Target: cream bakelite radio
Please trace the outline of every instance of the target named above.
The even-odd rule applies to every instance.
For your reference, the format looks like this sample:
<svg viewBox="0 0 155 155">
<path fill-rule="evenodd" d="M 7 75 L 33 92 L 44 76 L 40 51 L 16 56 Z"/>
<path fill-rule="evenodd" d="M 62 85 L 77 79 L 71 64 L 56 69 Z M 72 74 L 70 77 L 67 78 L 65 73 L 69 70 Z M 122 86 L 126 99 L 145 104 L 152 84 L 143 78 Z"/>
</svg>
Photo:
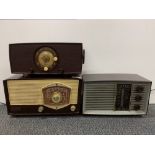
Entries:
<svg viewBox="0 0 155 155">
<path fill-rule="evenodd" d="M 78 114 L 80 113 L 81 95 L 81 79 L 80 77 L 72 78 L 67 78 L 63 77 L 63 78 L 46 77 L 42 78 L 29 76 L 25 77 L 21 76 L 23 77 L 14 77 L 10 79 L 4 81 L 4 85 L 6 97 L 7 102 L 8 114 L 15 115 L 42 115 L 63 114 Z"/>
</svg>

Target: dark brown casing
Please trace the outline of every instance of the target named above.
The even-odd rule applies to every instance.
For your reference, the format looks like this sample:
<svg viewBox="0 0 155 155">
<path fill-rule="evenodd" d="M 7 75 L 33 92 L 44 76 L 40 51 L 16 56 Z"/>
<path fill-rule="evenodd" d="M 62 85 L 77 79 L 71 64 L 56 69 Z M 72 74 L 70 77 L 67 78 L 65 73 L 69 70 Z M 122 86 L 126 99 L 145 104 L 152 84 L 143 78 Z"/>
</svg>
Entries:
<svg viewBox="0 0 155 155">
<path fill-rule="evenodd" d="M 82 93 L 83 95 L 82 86 L 82 79 L 79 77 L 72 77 L 74 78 L 64 76 L 60 77 L 53 76 L 51 77 L 48 76 L 44 77 L 40 75 L 41 76 L 30 75 L 26 77 L 21 76 L 21 77 L 16 75 L 9 79 L 7 79 L 3 81 L 4 89 L 6 100 L 7 110 L 9 115 L 19 116 L 32 115 L 76 115 L 81 114 L 82 110 Z M 44 111 L 42 112 L 38 112 L 38 107 L 39 109 L 40 105 L 35 105 L 37 104 L 31 105 L 11 105 L 10 102 L 9 96 L 10 96 L 7 82 L 10 80 L 35 80 L 33 81 L 40 80 L 47 80 L 50 79 L 54 79 L 63 80 L 67 79 L 69 83 L 69 80 L 79 80 L 79 84 L 77 90 L 78 90 L 77 94 L 77 100 L 76 109 L 75 111 L 71 111 L 71 106 L 76 104 L 74 104 L 70 103 L 69 105 L 63 108 L 56 110 L 50 108 L 43 105 L 42 106 L 44 107 Z M 33 93 L 32 94 L 33 96 Z M 29 96 L 28 97 L 29 99 Z"/>
<path fill-rule="evenodd" d="M 82 65 L 84 62 L 84 51 L 82 45 L 82 43 L 18 43 L 16 44 L 10 44 L 9 47 L 10 64 L 11 68 L 11 72 L 14 74 L 32 74 L 30 73 L 37 74 L 60 74 L 77 75 L 81 73 L 82 69 Z M 44 48 L 45 47 L 50 48 L 54 50 L 56 53 L 58 57 L 58 61 L 56 65 L 50 70 L 46 72 L 42 70 L 36 65 L 35 58 L 36 53 L 40 48 Z"/>
</svg>

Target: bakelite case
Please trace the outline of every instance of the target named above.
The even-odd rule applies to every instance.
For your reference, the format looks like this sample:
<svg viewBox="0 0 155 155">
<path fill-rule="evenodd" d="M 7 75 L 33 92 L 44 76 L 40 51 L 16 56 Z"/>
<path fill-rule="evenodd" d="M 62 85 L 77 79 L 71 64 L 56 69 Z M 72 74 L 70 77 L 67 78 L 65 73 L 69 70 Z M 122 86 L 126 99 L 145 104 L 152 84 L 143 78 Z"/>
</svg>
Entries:
<svg viewBox="0 0 155 155">
<path fill-rule="evenodd" d="M 77 75 L 81 74 L 82 69 L 82 65 L 84 64 L 85 55 L 85 51 L 83 49 L 82 43 L 19 43 L 15 44 L 10 44 L 9 47 L 10 64 L 11 68 L 11 72 L 14 74 L 50 74 L 61 75 L 59 74 L 66 75 Z"/>
<path fill-rule="evenodd" d="M 54 76 L 44 76 L 29 75 L 25 77 L 23 76 L 14 76 L 10 79 L 4 80 L 4 88 L 8 113 L 10 115 L 73 115 L 81 113 L 82 93 L 81 89 L 82 85 L 82 81 L 81 77 L 75 77 L 63 76 L 59 77 L 52 75 Z"/>
</svg>

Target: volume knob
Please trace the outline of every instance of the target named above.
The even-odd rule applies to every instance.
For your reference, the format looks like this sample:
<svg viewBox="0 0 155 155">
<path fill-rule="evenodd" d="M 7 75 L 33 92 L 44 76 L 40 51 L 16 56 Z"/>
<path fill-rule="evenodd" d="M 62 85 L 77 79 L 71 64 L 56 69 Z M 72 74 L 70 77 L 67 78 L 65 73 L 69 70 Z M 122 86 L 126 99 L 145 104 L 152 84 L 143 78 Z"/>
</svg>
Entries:
<svg viewBox="0 0 155 155">
<path fill-rule="evenodd" d="M 140 105 L 134 105 L 134 110 L 137 110 L 135 111 L 140 110 Z"/>
<path fill-rule="evenodd" d="M 44 67 L 44 71 L 48 71 L 48 67 Z"/>
<path fill-rule="evenodd" d="M 76 108 L 74 105 L 70 107 L 70 109 L 73 113 L 76 109 Z"/>
<path fill-rule="evenodd" d="M 44 107 L 43 106 L 39 106 L 38 108 L 38 112 L 40 112 L 40 113 L 44 111 Z"/>
<path fill-rule="evenodd" d="M 144 91 L 144 87 L 142 86 L 137 86 L 136 89 L 136 91 L 140 93 Z"/>
<path fill-rule="evenodd" d="M 135 101 L 139 102 L 140 101 L 142 100 L 142 96 L 138 95 L 136 96 L 135 97 Z"/>
</svg>

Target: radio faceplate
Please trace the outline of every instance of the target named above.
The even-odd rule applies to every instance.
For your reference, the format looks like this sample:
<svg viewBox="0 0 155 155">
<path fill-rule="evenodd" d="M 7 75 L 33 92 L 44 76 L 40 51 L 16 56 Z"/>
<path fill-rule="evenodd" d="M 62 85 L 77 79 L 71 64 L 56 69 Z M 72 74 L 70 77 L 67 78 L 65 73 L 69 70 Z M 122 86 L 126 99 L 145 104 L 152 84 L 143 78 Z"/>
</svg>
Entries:
<svg viewBox="0 0 155 155">
<path fill-rule="evenodd" d="M 130 101 L 131 91 L 131 86 L 133 85 L 129 84 L 117 84 L 117 88 L 116 99 L 115 106 L 115 110 L 129 110 Z"/>
<path fill-rule="evenodd" d="M 70 101 L 70 99 L 73 89 L 70 87 L 64 85 L 60 83 L 55 83 L 51 85 L 42 89 L 43 94 L 44 102 L 45 105 L 54 109 L 58 110 L 58 109 L 66 106 L 69 105 Z M 77 95 L 75 99 L 77 100 Z M 73 103 L 76 101 L 72 101 Z M 77 86 L 76 86 L 77 88 L 79 87 Z M 78 86 L 78 83 L 77 84 Z"/>
<path fill-rule="evenodd" d="M 102 115 L 142 115 L 147 113 L 148 104 L 149 102 L 149 98 L 151 87 L 151 82 L 137 75 L 127 74 L 119 75 L 121 74 L 108 74 L 92 75 L 87 74 L 89 75 L 84 75 L 83 79 L 84 81 L 84 85 L 83 106 L 83 114 Z"/>
</svg>

